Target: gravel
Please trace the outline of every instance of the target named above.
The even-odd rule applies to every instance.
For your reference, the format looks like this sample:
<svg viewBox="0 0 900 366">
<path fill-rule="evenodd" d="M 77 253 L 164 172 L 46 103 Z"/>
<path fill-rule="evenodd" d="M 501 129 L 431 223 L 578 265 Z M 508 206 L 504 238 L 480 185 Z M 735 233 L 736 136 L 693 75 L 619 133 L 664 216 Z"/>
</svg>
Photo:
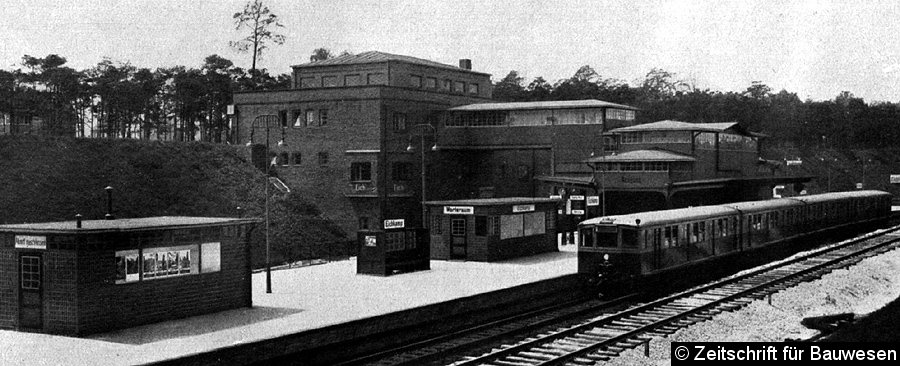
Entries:
<svg viewBox="0 0 900 366">
<path fill-rule="evenodd" d="M 653 338 L 650 343 L 650 357 L 645 357 L 643 345 L 626 351 L 606 364 L 615 365 L 669 365 L 670 342 L 756 342 L 783 341 L 787 339 L 805 339 L 817 335 L 818 331 L 805 328 L 801 323 L 802 318 L 851 312 L 861 316 L 879 309 L 900 296 L 900 250 L 894 250 L 878 256 L 866 259 L 848 268 L 836 270 L 815 281 L 807 282 L 771 295 L 771 305 L 764 299 L 755 301 L 737 311 L 722 313 L 710 320 L 692 325 L 664 338 Z"/>
</svg>

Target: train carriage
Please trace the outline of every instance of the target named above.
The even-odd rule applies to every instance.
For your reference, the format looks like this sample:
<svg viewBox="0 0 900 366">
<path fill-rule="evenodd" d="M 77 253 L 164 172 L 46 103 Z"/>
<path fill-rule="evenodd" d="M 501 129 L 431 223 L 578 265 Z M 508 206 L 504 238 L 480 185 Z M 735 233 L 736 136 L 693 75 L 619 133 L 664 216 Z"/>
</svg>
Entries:
<svg viewBox="0 0 900 366">
<path fill-rule="evenodd" d="M 593 218 L 579 224 L 578 273 L 589 274 L 595 279 L 599 273 L 606 280 L 619 281 L 638 278 L 658 278 L 673 274 L 692 273 L 681 271 L 703 263 L 727 263 L 718 261 L 738 253 L 783 253 L 800 248 L 785 243 L 801 238 L 813 238 L 815 234 L 831 233 L 844 228 L 870 227 L 887 220 L 890 213 L 891 195 L 885 192 L 870 191 L 837 192 L 815 195 L 648 212 Z"/>
</svg>

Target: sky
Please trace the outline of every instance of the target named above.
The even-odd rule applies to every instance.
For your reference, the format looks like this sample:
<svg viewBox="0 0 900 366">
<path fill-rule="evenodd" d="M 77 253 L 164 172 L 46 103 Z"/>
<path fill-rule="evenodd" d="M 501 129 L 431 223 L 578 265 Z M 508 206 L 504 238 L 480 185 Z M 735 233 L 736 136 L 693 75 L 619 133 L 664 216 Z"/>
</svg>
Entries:
<svg viewBox="0 0 900 366">
<path fill-rule="evenodd" d="M 604 78 L 617 79 L 635 86 L 654 68 L 663 69 L 701 89 L 742 92 L 756 80 L 774 89 L 796 93 L 801 99 L 830 100 L 845 90 L 868 101 L 900 102 L 900 1 L 813 1 L 561 0 L 551 1 L 461 0 L 443 1 L 421 0 L 267 0 L 263 1 L 285 26 L 277 30 L 287 38 L 283 45 L 271 45 L 257 65 L 273 74 L 290 73 L 290 66 L 305 63 L 315 48 L 324 47 L 336 53 L 378 51 L 413 56 L 453 65 L 464 57 L 472 60 L 474 70 L 491 74 L 496 82 L 514 69 L 529 82 L 539 76 L 551 82 L 572 76 L 581 65 L 590 65 Z M 0 69 L 20 69 L 22 55 L 42 57 L 54 53 L 66 58 L 69 66 L 79 70 L 91 67 L 106 58 L 150 69 L 178 65 L 199 67 L 205 57 L 215 53 L 249 69 L 251 55 L 235 52 L 227 43 L 245 36 L 234 28 L 233 14 L 242 10 L 246 0 L 7 0 L 0 13 Z"/>
</svg>

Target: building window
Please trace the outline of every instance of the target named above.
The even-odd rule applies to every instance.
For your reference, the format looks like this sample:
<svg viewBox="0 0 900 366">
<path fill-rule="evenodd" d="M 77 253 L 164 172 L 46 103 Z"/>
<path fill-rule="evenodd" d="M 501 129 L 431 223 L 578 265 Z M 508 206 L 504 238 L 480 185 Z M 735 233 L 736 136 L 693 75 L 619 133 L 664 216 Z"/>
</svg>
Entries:
<svg viewBox="0 0 900 366">
<path fill-rule="evenodd" d="M 116 263 L 117 269 L 115 283 L 121 283 L 138 281 L 140 277 L 139 254 L 139 250 L 130 250 L 126 251 L 120 251 L 116 252 Z"/>
<path fill-rule="evenodd" d="M 392 251 L 400 251 L 406 248 L 405 241 L 405 236 L 403 231 L 390 231 L 384 233 L 385 243 L 385 251 L 391 252 Z"/>
<path fill-rule="evenodd" d="M 338 84 L 338 80 L 337 76 L 324 76 L 323 78 L 322 76 L 322 81 L 323 87 L 335 87 L 339 86 Z"/>
<path fill-rule="evenodd" d="M 300 79 L 300 88 L 314 88 L 317 86 L 316 83 L 316 78 L 314 77 L 304 77 Z"/>
<path fill-rule="evenodd" d="M 392 164 L 392 180 L 397 181 L 407 181 L 411 180 L 412 164 L 408 162 L 398 162 Z"/>
<path fill-rule="evenodd" d="M 311 109 L 307 109 L 305 115 L 305 127 L 314 126 L 316 122 L 316 114 L 315 110 Z"/>
<path fill-rule="evenodd" d="M 286 152 L 281 152 L 278 159 L 281 166 L 286 166 L 290 165 L 289 156 L 290 155 Z"/>
<path fill-rule="evenodd" d="M 444 79 L 442 82 L 442 89 L 446 91 L 450 91 L 452 83 L 453 82 L 449 79 Z"/>
<path fill-rule="evenodd" d="M 464 93 L 465 91 L 465 83 L 461 81 L 455 81 L 453 84 L 453 91 L 459 93 Z"/>
<path fill-rule="evenodd" d="M 304 119 L 304 115 L 302 111 L 300 110 L 294 110 L 292 113 L 292 119 L 293 121 L 292 126 L 295 127 L 303 127 L 305 122 Z"/>
<path fill-rule="evenodd" d="M 371 162 L 353 162 L 351 164 L 350 181 L 354 182 L 371 181 Z"/>
<path fill-rule="evenodd" d="M 344 78 L 344 82 L 345 86 L 356 86 L 361 85 L 361 77 L 358 73 L 353 75 L 346 75 Z"/>
<path fill-rule="evenodd" d="M 443 217 L 440 215 L 432 215 L 431 218 L 431 234 L 434 235 L 438 235 L 442 234 L 442 221 Z"/>
<path fill-rule="evenodd" d="M 184 246 L 180 247 L 154 248 L 144 249 L 142 257 L 142 279 L 151 279 L 162 278 L 197 273 L 196 267 L 196 263 L 192 262 L 192 250 L 196 255 L 197 246 Z"/>
<path fill-rule="evenodd" d="M 367 84 L 370 85 L 380 85 L 385 84 L 385 77 L 383 73 L 371 73 L 367 75 Z"/>
<path fill-rule="evenodd" d="M 475 226 L 475 236 L 487 236 L 488 230 L 488 216 L 474 216 Z"/>
<path fill-rule="evenodd" d="M 615 120 L 630 121 L 634 120 L 635 116 L 634 111 L 628 110 L 610 108 L 606 110 L 606 120 Z"/>
<path fill-rule="evenodd" d="M 424 83 L 425 88 L 434 89 L 437 87 L 437 82 L 436 78 L 426 78 L 425 81 L 425 85 Z"/>
<path fill-rule="evenodd" d="M 329 156 L 328 152 L 318 152 L 317 156 L 319 165 L 324 166 L 328 165 L 329 160 Z"/>
<path fill-rule="evenodd" d="M 422 76 L 412 75 L 410 78 L 411 87 L 420 88 L 422 87 Z"/>
<path fill-rule="evenodd" d="M 407 127 L 406 126 L 406 116 L 404 113 L 394 112 L 392 120 L 392 126 L 394 131 L 405 131 Z"/>
<path fill-rule="evenodd" d="M 21 280 L 20 285 L 22 289 L 39 290 L 41 287 L 41 257 L 37 256 L 21 256 L 20 271 Z"/>
<path fill-rule="evenodd" d="M 359 219 L 359 229 L 362 230 L 366 230 L 370 229 L 370 217 L 366 216 L 360 216 Z"/>
<path fill-rule="evenodd" d="M 300 165 L 302 161 L 302 156 L 301 152 L 294 152 L 293 155 L 293 164 L 298 165 Z"/>
<path fill-rule="evenodd" d="M 466 219 L 451 219 L 450 226 L 451 235 L 456 236 L 465 236 L 466 234 L 465 230 L 466 226 L 465 223 Z"/>
<path fill-rule="evenodd" d="M 319 112 L 319 126 L 323 126 L 327 125 L 328 121 L 328 116 L 329 110 L 327 109 L 320 109 Z"/>
<path fill-rule="evenodd" d="M 476 94 L 476 96 L 479 92 L 479 86 L 478 84 L 470 83 L 469 86 L 468 90 L 470 94 Z"/>
</svg>

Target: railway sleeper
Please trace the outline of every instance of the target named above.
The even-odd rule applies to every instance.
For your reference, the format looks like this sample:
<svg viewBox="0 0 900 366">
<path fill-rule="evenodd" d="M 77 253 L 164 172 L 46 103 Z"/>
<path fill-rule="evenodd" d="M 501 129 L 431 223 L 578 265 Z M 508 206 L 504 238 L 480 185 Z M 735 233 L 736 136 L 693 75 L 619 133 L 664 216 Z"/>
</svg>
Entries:
<svg viewBox="0 0 900 366">
<path fill-rule="evenodd" d="M 610 338 L 610 337 L 595 335 L 588 332 L 590 331 L 586 331 L 581 333 L 573 335 L 566 338 L 581 340 L 581 341 L 590 342 L 594 343 L 603 341 Z"/>
<path fill-rule="evenodd" d="M 575 342 L 568 340 L 559 340 L 554 343 L 554 347 L 558 347 L 567 350 L 571 352 L 580 350 L 592 344 L 587 344 L 583 343 Z"/>
<path fill-rule="evenodd" d="M 556 348 L 556 345 L 542 345 L 544 346 L 532 348 L 529 352 L 536 352 L 536 354 L 545 354 L 550 360 L 556 356 L 561 356 L 566 355 L 571 353 L 565 349 Z"/>
<path fill-rule="evenodd" d="M 595 361 L 588 358 L 581 357 L 577 357 L 573 359 L 572 358 L 571 362 L 576 364 L 583 365 L 594 365 Z"/>
<path fill-rule="evenodd" d="M 539 362 L 516 362 L 501 360 L 497 360 L 490 363 L 493 364 L 509 366 L 532 366 Z"/>
<path fill-rule="evenodd" d="M 595 339 L 584 338 L 584 337 L 571 336 L 557 341 L 562 342 L 566 342 L 566 343 L 582 347 L 592 345 L 603 341 L 604 339 L 595 338 Z"/>
<path fill-rule="evenodd" d="M 633 320 L 622 319 L 618 319 L 611 322 L 611 324 L 618 325 L 634 327 L 641 327 L 647 324 L 646 322 L 641 322 Z"/>
<path fill-rule="evenodd" d="M 525 357 L 523 357 L 515 355 L 511 355 L 504 358 L 504 360 L 506 360 L 518 362 L 523 362 L 529 364 L 534 364 L 538 363 L 543 362 L 541 359 L 537 359 Z"/>
<path fill-rule="evenodd" d="M 536 348 L 532 348 L 532 350 L 528 351 L 524 351 L 517 353 L 521 356 L 525 356 L 531 358 L 542 360 L 549 360 L 555 358 L 551 354 L 541 353 L 543 349 Z"/>
</svg>

